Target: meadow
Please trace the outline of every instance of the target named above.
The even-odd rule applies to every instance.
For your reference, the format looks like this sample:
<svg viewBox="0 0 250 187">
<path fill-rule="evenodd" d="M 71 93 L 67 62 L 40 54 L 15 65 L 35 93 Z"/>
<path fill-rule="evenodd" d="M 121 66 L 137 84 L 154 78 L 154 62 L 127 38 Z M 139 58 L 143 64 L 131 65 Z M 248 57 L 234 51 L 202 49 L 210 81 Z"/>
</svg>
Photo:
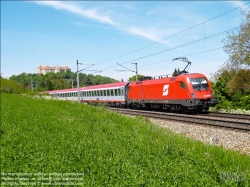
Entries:
<svg viewBox="0 0 250 187">
<path fill-rule="evenodd" d="M 20 178 L 22 174 L 32 182 L 38 182 L 43 186 L 48 186 L 52 183 L 62 182 L 57 186 L 70 185 L 64 181 L 79 182 L 79 186 L 184 186 L 250 186 L 250 157 L 218 146 L 206 145 L 200 142 L 174 133 L 168 130 L 150 123 L 148 119 L 141 117 L 131 118 L 112 112 L 105 108 L 76 103 L 42 99 L 12 94 L 1 93 L 1 127 L 0 131 L 1 139 L 1 169 L 2 185 L 12 176 L 13 180 L 20 183 Z M 38 176 L 44 175 L 43 180 Z"/>
</svg>

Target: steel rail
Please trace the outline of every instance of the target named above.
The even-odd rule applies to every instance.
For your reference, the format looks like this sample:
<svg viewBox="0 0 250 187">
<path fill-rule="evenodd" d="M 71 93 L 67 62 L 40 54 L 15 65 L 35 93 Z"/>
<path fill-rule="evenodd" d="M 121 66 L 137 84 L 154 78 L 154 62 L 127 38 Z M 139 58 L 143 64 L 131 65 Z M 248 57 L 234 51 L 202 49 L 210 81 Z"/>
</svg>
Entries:
<svg viewBox="0 0 250 187">
<path fill-rule="evenodd" d="M 216 119 L 210 118 L 205 118 L 197 116 L 181 114 L 176 114 L 160 112 L 144 111 L 139 110 L 135 110 L 121 109 L 113 108 L 110 110 L 116 111 L 119 113 L 127 114 L 132 115 L 139 115 L 152 118 L 155 118 L 167 120 L 172 120 L 181 122 L 192 123 L 196 124 L 207 125 L 217 127 L 234 129 L 235 130 L 239 130 L 250 131 L 250 123 L 237 121 L 227 120 Z"/>
<path fill-rule="evenodd" d="M 199 114 L 202 116 L 207 116 L 216 117 L 231 118 L 237 119 L 250 120 L 250 115 L 246 114 L 242 114 L 228 113 L 212 112 L 210 112 L 206 114 Z"/>
</svg>

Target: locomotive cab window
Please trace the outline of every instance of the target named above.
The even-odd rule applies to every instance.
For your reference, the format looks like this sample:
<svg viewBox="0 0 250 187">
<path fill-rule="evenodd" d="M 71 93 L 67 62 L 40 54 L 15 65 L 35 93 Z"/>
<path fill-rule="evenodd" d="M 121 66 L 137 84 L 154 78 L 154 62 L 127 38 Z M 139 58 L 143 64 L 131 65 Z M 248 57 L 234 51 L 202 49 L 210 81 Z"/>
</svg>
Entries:
<svg viewBox="0 0 250 187">
<path fill-rule="evenodd" d="M 191 78 L 190 81 L 194 90 L 203 90 L 209 88 L 207 80 L 204 78 Z"/>
<path fill-rule="evenodd" d="M 187 88 L 184 82 L 180 82 L 180 87 L 184 89 L 186 89 Z"/>
</svg>

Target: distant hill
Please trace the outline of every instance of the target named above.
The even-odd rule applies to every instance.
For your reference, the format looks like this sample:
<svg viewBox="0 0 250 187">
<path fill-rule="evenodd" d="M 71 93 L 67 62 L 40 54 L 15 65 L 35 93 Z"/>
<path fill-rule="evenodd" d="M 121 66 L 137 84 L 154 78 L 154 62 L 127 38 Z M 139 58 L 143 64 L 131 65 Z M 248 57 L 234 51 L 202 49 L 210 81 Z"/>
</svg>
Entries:
<svg viewBox="0 0 250 187">
<path fill-rule="evenodd" d="M 20 82 L 24 89 L 28 90 L 33 89 L 37 91 L 53 90 L 58 89 L 64 89 L 68 88 L 77 87 L 77 74 L 73 72 L 67 71 L 69 72 L 52 73 L 48 73 L 44 75 L 39 75 L 30 73 L 26 73 L 24 72 L 18 75 L 15 75 L 11 76 L 9 80 Z M 111 83 L 120 81 L 113 79 L 109 77 L 98 75 L 79 73 L 79 81 L 80 87 L 88 85 L 95 85 Z"/>
</svg>

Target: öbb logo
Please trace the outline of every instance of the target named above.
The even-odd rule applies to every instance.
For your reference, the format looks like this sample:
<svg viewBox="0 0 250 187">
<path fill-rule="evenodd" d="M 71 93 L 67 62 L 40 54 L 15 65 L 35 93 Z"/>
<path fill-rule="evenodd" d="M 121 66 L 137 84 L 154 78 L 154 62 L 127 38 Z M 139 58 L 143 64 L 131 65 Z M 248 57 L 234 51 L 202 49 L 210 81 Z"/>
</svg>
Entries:
<svg viewBox="0 0 250 187">
<path fill-rule="evenodd" d="M 166 85 L 164 85 L 163 88 L 163 95 L 162 93 L 163 96 L 167 96 L 169 91 L 168 92 L 169 86 L 168 84 Z"/>
</svg>

